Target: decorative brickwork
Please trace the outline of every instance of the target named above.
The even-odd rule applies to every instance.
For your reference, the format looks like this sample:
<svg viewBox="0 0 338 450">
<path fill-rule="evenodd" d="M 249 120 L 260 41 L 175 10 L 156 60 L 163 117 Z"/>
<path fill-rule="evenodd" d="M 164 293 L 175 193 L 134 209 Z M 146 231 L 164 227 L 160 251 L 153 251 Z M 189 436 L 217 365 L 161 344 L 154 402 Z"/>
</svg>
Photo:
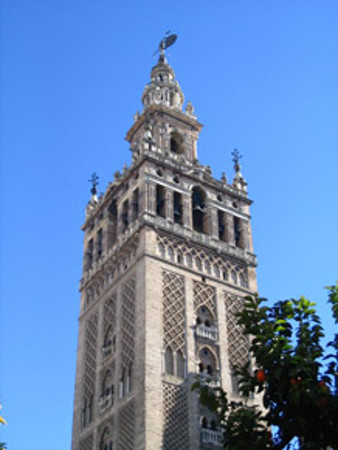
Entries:
<svg viewBox="0 0 338 450">
<path fill-rule="evenodd" d="M 117 450 L 134 450 L 135 424 L 135 409 L 134 400 L 131 400 L 124 406 L 119 410 L 118 417 L 118 422 L 117 429 L 118 433 L 117 440 Z"/>
<path fill-rule="evenodd" d="M 186 388 L 167 383 L 163 383 L 164 413 L 165 416 L 164 423 L 163 450 L 186 450 L 189 446 L 189 421 L 188 396 Z"/>
<path fill-rule="evenodd" d="M 98 323 L 98 315 L 96 312 L 88 321 L 86 326 L 85 349 L 85 353 L 84 384 L 84 392 L 85 396 L 93 395 L 95 391 L 96 362 L 97 356 L 97 345 Z"/>
<path fill-rule="evenodd" d="M 210 311 L 214 318 L 216 318 L 215 297 L 215 289 L 207 284 L 196 281 L 194 281 L 193 286 L 194 298 L 194 302 L 195 312 L 199 308 L 203 306 L 207 307 L 209 311 Z"/>
<path fill-rule="evenodd" d="M 185 333 L 185 317 L 184 294 L 184 278 L 176 273 L 167 271 L 163 271 L 163 317 L 164 339 L 164 348 L 170 347 L 172 351 L 176 352 L 180 350 L 184 356 L 186 354 Z"/>
<path fill-rule="evenodd" d="M 134 358 L 135 344 L 135 277 L 134 275 L 123 287 L 122 294 L 122 315 L 121 338 L 121 356 L 122 366 L 125 367 L 129 366 L 133 361 Z"/>
<path fill-rule="evenodd" d="M 226 258 L 219 255 L 215 252 L 200 248 L 195 245 L 189 244 L 185 241 L 173 238 L 166 235 L 161 236 L 157 234 L 158 252 L 162 258 L 176 263 L 183 266 L 191 268 L 211 276 L 245 288 L 248 288 L 248 278 L 247 265 L 233 262 Z"/>
<path fill-rule="evenodd" d="M 237 324 L 237 320 L 236 313 L 240 311 L 243 307 L 243 298 L 229 293 L 225 293 L 225 301 L 226 321 L 228 341 L 228 355 L 231 366 L 238 365 L 243 365 L 248 359 L 248 348 L 249 346 L 248 337 L 243 334 L 242 327 Z"/>
<path fill-rule="evenodd" d="M 81 440 L 79 444 L 79 450 L 94 450 L 93 447 L 93 441 L 94 443 L 93 436 L 93 432 L 82 439 Z"/>
</svg>

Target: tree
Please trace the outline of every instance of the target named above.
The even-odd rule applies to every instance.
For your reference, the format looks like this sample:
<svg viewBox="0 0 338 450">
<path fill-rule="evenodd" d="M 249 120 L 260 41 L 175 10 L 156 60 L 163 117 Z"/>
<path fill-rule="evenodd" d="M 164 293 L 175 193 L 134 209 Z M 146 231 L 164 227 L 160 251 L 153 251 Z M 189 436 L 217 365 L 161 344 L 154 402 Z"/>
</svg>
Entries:
<svg viewBox="0 0 338 450">
<path fill-rule="evenodd" d="M 240 401 L 229 401 L 225 392 L 220 388 L 212 388 L 198 382 L 194 384 L 193 389 L 199 389 L 201 403 L 217 416 L 223 435 L 224 448 L 231 450 L 243 450 L 249 448 L 253 450 L 291 448 L 296 439 L 300 449 L 322 449 L 331 448 L 338 449 L 338 334 L 324 347 L 321 342 L 324 335 L 321 321 L 314 308 L 315 304 L 304 298 L 280 301 L 271 307 L 264 305 L 266 299 L 256 297 L 245 297 L 243 309 L 238 315 L 238 324 L 243 327 L 243 333 L 250 336 L 249 361 L 242 367 L 235 367 L 234 372 L 238 379 L 241 397 Z M 335 322 L 338 323 L 338 282 L 337 285 L 327 288 Z M 258 405 L 254 403 L 253 394 L 257 394 L 262 403 Z"/>
</svg>

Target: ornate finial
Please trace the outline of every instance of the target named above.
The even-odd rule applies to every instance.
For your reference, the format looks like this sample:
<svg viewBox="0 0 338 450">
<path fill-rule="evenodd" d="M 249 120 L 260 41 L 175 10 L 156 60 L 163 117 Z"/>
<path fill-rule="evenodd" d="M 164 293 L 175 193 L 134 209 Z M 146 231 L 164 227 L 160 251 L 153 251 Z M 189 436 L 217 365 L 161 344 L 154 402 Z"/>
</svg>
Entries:
<svg viewBox="0 0 338 450">
<path fill-rule="evenodd" d="M 232 153 L 234 165 L 234 170 L 235 168 L 236 173 L 239 173 L 241 168 L 239 161 L 242 157 L 242 156 L 237 149 L 234 149 Z"/>
<path fill-rule="evenodd" d="M 99 178 L 95 172 L 92 175 L 90 180 L 88 180 L 92 185 L 91 192 L 93 196 L 96 196 L 97 192 L 97 185 L 99 184 L 98 181 Z"/>
<path fill-rule="evenodd" d="M 165 50 L 172 45 L 173 45 L 177 38 L 177 35 L 175 34 L 169 34 L 170 32 L 170 30 L 166 32 L 166 36 L 162 39 L 159 45 L 158 49 L 155 53 L 157 53 L 158 50 L 160 53 L 160 56 L 159 61 L 164 62 L 166 61 L 165 56 Z"/>
</svg>

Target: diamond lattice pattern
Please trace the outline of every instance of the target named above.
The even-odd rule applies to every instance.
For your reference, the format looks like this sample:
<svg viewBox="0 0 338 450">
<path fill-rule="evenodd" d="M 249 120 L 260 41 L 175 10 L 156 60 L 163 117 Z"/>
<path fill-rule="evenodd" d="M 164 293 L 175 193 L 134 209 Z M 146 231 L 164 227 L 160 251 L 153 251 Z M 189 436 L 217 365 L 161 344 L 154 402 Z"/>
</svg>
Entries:
<svg viewBox="0 0 338 450">
<path fill-rule="evenodd" d="M 170 347 L 172 351 L 181 351 L 184 356 L 186 354 L 185 343 L 185 319 L 184 296 L 184 281 L 183 277 L 175 273 L 167 271 L 163 271 L 163 315 L 164 337 L 164 348 Z"/>
<path fill-rule="evenodd" d="M 130 365 L 134 358 L 135 334 L 135 278 L 134 276 L 123 286 L 122 295 L 122 318 L 121 341 L 121 352 L 122 366 L 126 367 Z"/>
<path fill-rule="evenodd" d="M 134 429 L 135 417 L 135 413 L 134 400 L 130 400 L 127 405 L 120 409 L 118 416 L 118 424 L 117 431 L 118 429 L 117 445 L 117 449 L 122 450 L 134 450 L 134 435 L 135 431 Z"/>
<path fill-rule="evenodd" d="M 248 337 L 244 335 L 242 326 L 237 324 L 237 320 L 236 313 L 240 311 L 243 307 L 243 297 L 238 296 L 227 293 L 225 293 L 225 302 L 226 318 L 228 342 L 228 353 L 231 366 L 238 365 L 242 365 L 246 363 L 248 359 L 248 350 L 249 344 Z"/>
<path fill-rule="evenodd" d="M 79 446 L 79 450 L 93 450 L 93 434 L 91 433 L 81 440 Z"/>
<path fill-rule="evenodd" d="M 85 349 L 85 354 L 84 383 L 84 390 L 86 395 L 94 394 L 95 388 L 96 359 L 97 347 L 98 320 L 98 315 L 96 312 L 88 321 L 86 326 Z"/>
<path fill-rule="evenodd" d="M 186 450 L 189 446 L 189 428 L 188 405 L 188 397 L 186 388 L 166 383 L 163 383 L 164 395 L 164 410 L 165 418 L 163 442 L 163 450 Z"/>
<path fill-rule="evenodd" d="M 202 306 L 207 307 L 215 319 L 216 316 L 215 307 L 215 289 L 212 287 L 198 281 L 194 281 L 193 285 L 194 299 L 194 303 L 195 311 Z"/>
</svg>

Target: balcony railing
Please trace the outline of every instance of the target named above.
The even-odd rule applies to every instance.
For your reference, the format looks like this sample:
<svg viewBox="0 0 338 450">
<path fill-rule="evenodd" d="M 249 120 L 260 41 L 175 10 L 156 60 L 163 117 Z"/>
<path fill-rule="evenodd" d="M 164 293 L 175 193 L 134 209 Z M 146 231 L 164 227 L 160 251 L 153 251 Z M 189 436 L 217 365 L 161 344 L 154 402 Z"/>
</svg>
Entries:
<svg viewBox="0 0 338 450">
<path fill-rule="evenodd" d="M 216 446 L 222 447 L 222 433 L 219 431 L 209 429 L 205 428 L 202 428 L 200 433 L 201 439 L 202 444 L 212 444 Z"/>
<path fill-rule="evenodd" d="M 218 373 L 212 374 L 212 375 L 204 373 L 199 373 L 200 377 L 201 384 L 205 384 L 209 386 L 210 387 L 220 387 L 221 385 L 221 381 L 220 377 Z"/>
<path fill-rule="evenodd" d="M 209 327 L 203 324 L 199 324 L 196 328 L 196 335 L 203 338 L 209 339 L 213 341 L 217 341 L 218 339 L 218 328 L 214 326 L 209 326 Z"/>
</svg>

